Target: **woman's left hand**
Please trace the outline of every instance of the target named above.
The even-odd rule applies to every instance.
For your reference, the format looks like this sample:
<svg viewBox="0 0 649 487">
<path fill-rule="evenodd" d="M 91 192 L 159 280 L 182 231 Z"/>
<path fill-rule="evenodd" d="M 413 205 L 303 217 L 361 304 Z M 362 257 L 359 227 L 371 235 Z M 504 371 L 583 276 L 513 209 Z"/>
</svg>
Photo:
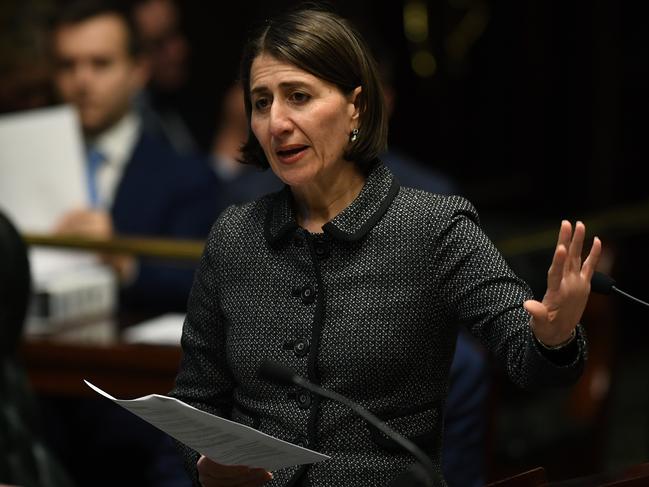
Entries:
<svg viewBox="0 0 649 487">
<path fill-rule="evenodd" d="M 557 245 L 554 254 L 553 260 L 548 272 L 546 293 L 541 302 L 534 300 L 529 300 L 524 303 L 524 307 L 532 317 L 530 323 L 534 334 L 541 343 L 549 347 L 559 345 L 569 340 L 583 313 L 589 297 L 591 278 L 599 259 L 601 251 L 601 241 L 595 236 L 589 255 L 582 264 L 581 256 L 586 231 L 583 223 L 577 221 L 573 235 L 571 222 L 563 220 L 561 224 Z"/>
</svg>

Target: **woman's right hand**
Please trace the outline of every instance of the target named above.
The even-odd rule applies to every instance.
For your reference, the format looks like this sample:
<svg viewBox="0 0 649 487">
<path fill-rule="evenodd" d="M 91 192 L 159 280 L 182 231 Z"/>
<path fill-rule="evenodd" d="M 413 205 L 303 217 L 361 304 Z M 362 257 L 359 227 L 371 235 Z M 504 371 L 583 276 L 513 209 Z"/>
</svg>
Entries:
<svg viewBox="0 0 649 487">
<path fill-rule="evenodd" d="M 254 487 L 261 486 L 272 479 L 272 474 L 264 469 L 244 466 L 233 466 L 220 464 L 211 460 L 205 456 L 201 456 L 197 463 L 198 476 L 202 487 Z"/>
</svg>

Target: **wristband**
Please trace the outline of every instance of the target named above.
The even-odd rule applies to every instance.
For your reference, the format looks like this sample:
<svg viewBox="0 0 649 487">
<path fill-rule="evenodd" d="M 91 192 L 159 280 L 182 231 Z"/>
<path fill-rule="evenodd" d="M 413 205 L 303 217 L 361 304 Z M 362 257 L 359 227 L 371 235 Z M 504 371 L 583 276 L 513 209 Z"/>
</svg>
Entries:
<svg viewBox="0 0 649 487">
<path fill-rule="evenodd" d="M 536 340 L 544 349 L 549 350 L 558 350 L 563 348 L 569 345 L 575 339 L 576 335 L 576 329 L 572 329 L 570 337 L 566 340 L 556 345 L 546 345 L 539 339 L 534 335 Z"/>
</svg>

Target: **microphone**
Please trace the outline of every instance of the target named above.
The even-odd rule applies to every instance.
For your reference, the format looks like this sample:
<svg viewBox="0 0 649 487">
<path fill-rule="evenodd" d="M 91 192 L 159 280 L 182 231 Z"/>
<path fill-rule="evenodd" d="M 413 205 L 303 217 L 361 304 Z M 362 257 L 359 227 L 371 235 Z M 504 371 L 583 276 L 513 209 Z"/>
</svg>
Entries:
<svg viewBox="0 0 649 487">
<path fill-rule="evenodd" d="M 591 279 L 591 291 L 596 293 L 608 295 L 614 292 L 642 305 L 649 307 L 649 303 L 641 300 L 623 291 L 616 287 L 616 281 L 609 276 L 595 270 Z"/>
<path fill-rule="evenodd" d="M 415 457 L 419 463 L 413 465 L 405 472 L 393 481 L 392 486 L 430 487 L 443 484 L 429 457 L 417 446 L 411 441 L 391 428 L 363 407 L 338 393 L 323 388 L 298 375 L 291 369 L 275 362 L 265 360 L 258 370 L 259 378 L 281 385 L 296 385 L 319 396 L 327 398 L 342 404 L 348 407 Z"/>
</svg>

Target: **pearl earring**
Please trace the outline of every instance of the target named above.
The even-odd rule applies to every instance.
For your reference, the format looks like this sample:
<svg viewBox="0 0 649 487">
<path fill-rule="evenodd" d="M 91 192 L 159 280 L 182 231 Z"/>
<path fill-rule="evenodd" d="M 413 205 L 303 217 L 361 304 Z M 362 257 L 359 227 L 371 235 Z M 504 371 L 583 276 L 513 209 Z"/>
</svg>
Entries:
<svg viewBox="0 0 649 487">
<path fill-rule="evenodd" d="M 359 129 L 358 128 L 354 128 L 351 133 L 350 140 L 352 143 L 356 141 L 358 138 Z"/>
</svg>

